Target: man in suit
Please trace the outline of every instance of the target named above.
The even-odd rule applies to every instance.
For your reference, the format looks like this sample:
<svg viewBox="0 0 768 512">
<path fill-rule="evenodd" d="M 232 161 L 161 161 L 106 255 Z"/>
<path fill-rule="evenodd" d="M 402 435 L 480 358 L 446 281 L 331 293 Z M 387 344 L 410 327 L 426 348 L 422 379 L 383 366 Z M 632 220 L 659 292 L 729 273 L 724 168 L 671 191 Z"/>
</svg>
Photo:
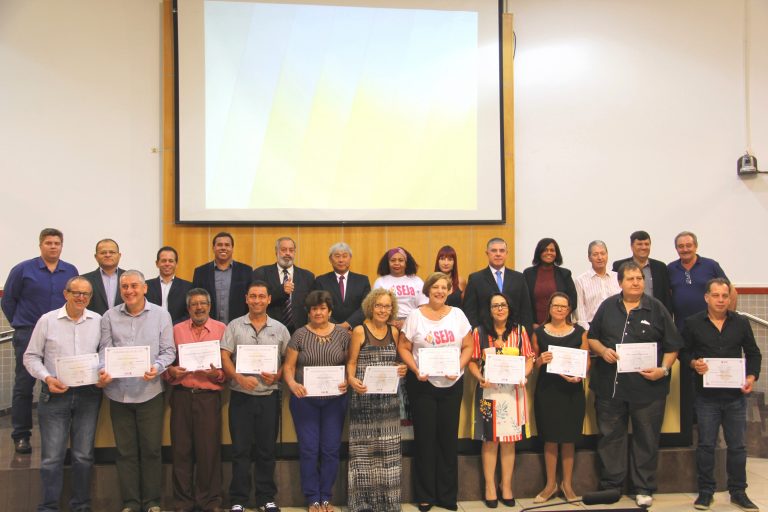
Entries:
<svg viewBox="0 0 768 512">
<path fill-rule="evenodd" d="M 642 271 L 644 276 L 645 286 L 645 294 L 660 300 L 670 313 L 672 312 L 672 304 L 669 275 L 666 264 L 662 262 L 649 257 L 651 248 L 651 239 L 649 234 L 645 231 L 634 231 L 630 236 L 632 255 L 631 257 L 620 260 L 614 262 L 612 268 L 613 272 L 618 272 L 619 267 L 624 263 L 631 260 L 638 264 Z"/>
<path fill-rule="evenodd" d="M 175 276 L 178 260 L 178 253 L 173 247 L 165 246 L 159 249 L 156 259 L 156 265 L 159 271 L 159 277 L 147 280 L 147 300 L 162 307 L 169 312 L 174 324 L 186 319 L 188 316 L 186 304 L 186 294 L 192 287 L 192 283 Z"/>
<path fill-rule="evenodd" d="M 103 316 L 106 311 L 116 305 L 123 303 L 120 293 L 119 284 L 119 279 L 124 270 L 118 267 L 121 256 L 117 242 L 109 238 L 98 241 L 96 245 L 95 258 L 99 266 L 96 270 L 83 275 L 92 285 L 93 291 L 89 309 Z"/>
<path fill-rule="evenodd" d="M 245 315 L 248 309 L 244 299 L 251 279 L 252 268 L 246 264 L 238 262 L 233 259 L 234 240 L 231 234 L 227 232 L 220 232 L 215 235 L 212 243 L 214 255 L 214 260 L 198 267 L 194 271 L 192 287 L 197 288 L 202 288 L 208 291 L 211 297 L 211 317 L 225 324 L 230 320 Z"/>
<path fill-rule="evenodd" d="M 502 238 L 492 238 L 487 242 L 486 251 L 489 267 L 470 274 L 464 297 L 463 309 L 472 326 L 485 325 L 490 325 L 490 313 L 489 302 L 492 294 L 500 291 L 509 297 L 513 311 L 509 313 L 530 332 L 533 324 L 533 314 L 528 287 L 522 274 L 505 266 L 508 254 L 507 243 Z"/>
<path fill-rule="evenodd" d="M 304 304 L 305 299 L 312 287 L 315 278 L 312 272 L 295 266 L 294 262 L 296 251 L 296 244 L 294 240 L 288 237 L 282 237 L 277 239 L 275 246 L 277 263 L 262 266 L 253 271 L 253 279 L 269 283 L 272 299 L 267 311 L 268 316 L 275 319 L 287 327 L 290 333 L 307 323 L 307 314 Z"/>
<path fill-rule="evenodd" d="M 333 271 L 319 276 L 315 279 L 312 290 L 325 290 L 331 293 L 333 302 L 332 321 L 347 329 L 351 329 L 363 322 L 364 316 L 361 306 L 363 300 L 371 290 L 370 282 L 367 276 L 349 271 L 352 257 L 352 251 L 348 244 L 340 242 L 331 246 L 329 250 L 329 258 Z"/>
</svg>

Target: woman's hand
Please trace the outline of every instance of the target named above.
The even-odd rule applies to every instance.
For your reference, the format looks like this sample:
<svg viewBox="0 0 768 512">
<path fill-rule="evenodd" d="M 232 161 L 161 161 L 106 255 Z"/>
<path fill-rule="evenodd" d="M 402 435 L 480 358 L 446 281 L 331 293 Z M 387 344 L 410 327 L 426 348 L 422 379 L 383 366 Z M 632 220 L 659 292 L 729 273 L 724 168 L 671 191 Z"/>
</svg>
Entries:
<svg viewBox="0 0 768 512">
<path fill-rule="evenodd" d="M 290 390 L 295 397 L 299 398 L 304 398 L 307 394 L 306 388 L 302 385 L 294 381 L 288 385 Z"/>
<path fill-rule="evenodd" d="M 480 386 L 480 387 L 485 389 L 495 387 L 494 384 L 493 384 L 486 379 L 484 378 L 481 378 L 477 379 Z"/>
<path fill-rule="evenodd" d="M 359 394 L 364 394 L 367 392 L 367 388 L 360 379 L 353 378 L 348 379 L 349 384 L 353 389 L 353 390 Z"/>
<path fill-rule="evenodd" d="M 346 380 L 341 383 L 340 383 L 338 387 L 339 391 L 343 394 L 347 392 L 347 386 L 348 388 L 347 382 Z"/>
<path fill-rule="evenodd" d="M 538 359 L 539 362 L 540 360 L 540 365 L 547 364 L 548 364 L 552 361 L 553 357 L 553 356 L 552 352 L 548 351 L 541 353 Z"/>
<path fill-rule="evenodd" d="M 429 375 L 424 373 L 416 373 L 418 381 L 424 382 L 428 381 L 429 377 Z"/>
<path fill-rule="evenodd" d="M 560 374 L 559 374 L 563 379 L 570 383 L 579 383 L 582 381 L 581 377 L 571 376 Z"/>
</svg>

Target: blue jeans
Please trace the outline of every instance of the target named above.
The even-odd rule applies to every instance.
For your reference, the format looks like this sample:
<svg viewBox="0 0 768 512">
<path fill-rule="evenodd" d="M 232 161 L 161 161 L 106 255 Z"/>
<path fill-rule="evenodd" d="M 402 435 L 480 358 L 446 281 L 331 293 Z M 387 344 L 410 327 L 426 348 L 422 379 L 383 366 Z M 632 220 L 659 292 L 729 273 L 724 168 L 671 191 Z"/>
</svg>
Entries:
<svg viewBox="0 0 768 512">
<path fill-rule="evenodd" d="M 727 449 L 726 469 L 728 477 L 727 486 L 731 494 L 744 492 L 747 486 L 746 479 L 746 465 L 747 453 L 745 444 L 746 422 L 746 398 L 742 396 L 735 398 L 711 398 L 700 396 L 696 396 L 694 405 L 698 420 L 699 439 L 696 454 L 698 477 L 698 492 L 714 493 L 716 484 L 714 477 L 715 455 L 715 448 L 719 428 L 722 424 Z"/>
<path fill-rule="evenodd" d="M 36 510 L 41 511 L 58 511 L 63 482 L 63 466 L 69 440 L 71 442 L 72 488 L 72 495 L 69 506 L 72 511 L 90 510 L 90 495 L 91 473 L 94 457 L 94 441 L 98 416 L 102 397 L 101 390 L 93 386 L 71 388 L 63 394 L 50 393 L 44 384 L 39 398 L 38 413 L 42 447 L 41 464 L 42 501 Z"/>
<path fill-rule="evenodd" d="M 30 439 L 33 424 L 32 419 L 33 388 L 37 380 L 28 373 L 23 364 L 23 356 L 27 348 L 33 329 L 32 327 L 21 327 L 16 329 L 12 340 L 15 356 L 15 377 L 12 398 L 12 438 L 15 442 L 20 439 Z"/>
<path fill-rule="evenodd" d="M 298 439 L 300 467 L 301 487 L 307 503 L 331 501 L 333 487 L 338 471 L 341 440 L 348 399 L 347 393 L 333 398 L 323 398 L 311 397 L 297 398 L 291 394 L 289 405 Z"/>
</svg>

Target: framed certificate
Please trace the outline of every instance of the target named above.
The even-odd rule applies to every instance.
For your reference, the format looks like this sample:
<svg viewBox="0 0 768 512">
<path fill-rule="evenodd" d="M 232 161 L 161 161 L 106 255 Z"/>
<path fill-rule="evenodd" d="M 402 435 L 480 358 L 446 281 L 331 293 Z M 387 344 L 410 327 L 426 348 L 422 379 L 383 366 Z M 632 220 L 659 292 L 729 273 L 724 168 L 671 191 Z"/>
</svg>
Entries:
<svg viewBox="0 0 768 512">
<path fill-rule="evenodd" d="M 460 351 L 458 347 L 453 346 L 449 347 L 434 348 L 428 347 L 418 349 L 418 367 L 420 375 L 427 375 L 431 377 L 438 376 L 458 376 L 461 374 L 460 369 Z"/>
<path fill-rule="evenodd" d="M 212 364 L 217 368 L 221 368 L 221 360 L 220 343 L 218 339 L 214 341 L 210 341 L 181 344 L 177 346 L 179 365 L 187 371 L 191 371 L 210 370 Z"/>
<path fill-rule="evenodd" d="M 746 374 L 745 359 L 741 358 L 703 358 L 704 362 L 708 365 L 708 370 L 703 376 L 703 387 L 708 388 L 740 388 L 744 386 L 746 381 Z"/>
<path fill-rule="evenodd" d="M 617 364 L 618 373 L 630 373 L 658 367 L 657 358 L 657 343 L 652 342 L 646 343 L 624 343 L 616 345 L 616 351 L 619 357 Z"/>
<path fill-rule="evenodd" d="M 372 394 L 396 394 L 398 389 L 399 381 L 398 370 L 398 366 L 369 366 L 365 368 L 363 383 L 367 388 L 367 393 Z"/>
<path fill-rule="evenodd" d="M 141 377 L 150 370 L 150 347 L 146 345 L 139 346 L 109 347 L 105 348 L 105 371 L 113 378 L 124 378 Z"/>
<path fill-rule="evenodd" d="M 548 349 L 552 354 L 553 358 L 551 362 L 547 364 L 547 373 L 559 374 L 574 377 L 586 378 L 588 355 L 588 350 L 578 349 L 554 345 L 550 345 Z"/>
<path fill-rule="evenodd" d="M 345 381 L 344 373 L 346 368 L 341 364 L 340 366 L 306 366 L 303 370 L 303 384 L 307 392 L 307 396 L 334 396 L 342 394 L 338 387 Z"/>
<path fill-rule="evenodd" d="M 526 358 L 522 356 L 505 355 L 495 354 L 486 356 L 484 371 L 486 380 L 491 383 L 498 384 L 519 384 L 525 380 L 525 366 Z"/>
<path fill-rule="evenodd" d="M 278 371 L 278 345 L 237 345 L 236 350 L 236 372 L 242 374 L 259 374 L 263 373 L 276 374 Z"/>
<path fill-rule="evenodd" d="M 82 355 L 59 357 L 55 359 L 56 378 L 68 387 L 74 387 L 94 384 L 98 382 L 99 378 L 99 357 L 97 353 L 91 353 Z"/>
</svg>

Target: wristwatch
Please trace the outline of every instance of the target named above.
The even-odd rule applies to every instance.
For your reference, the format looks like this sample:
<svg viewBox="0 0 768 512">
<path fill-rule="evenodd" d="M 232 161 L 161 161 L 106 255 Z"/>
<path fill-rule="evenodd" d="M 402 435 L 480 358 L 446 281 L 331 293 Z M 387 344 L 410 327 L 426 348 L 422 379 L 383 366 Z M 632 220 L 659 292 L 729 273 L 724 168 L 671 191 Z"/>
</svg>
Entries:
<svg viewBox="0 0 768 512">
<path fill-rule="evenodd" d="M 670 376 L 669 375 L 669 369 L 667 366 L 663 365 L 662 364 L 661 368 L 663 371 L 663 373 L 664 377 Z"/>
</svg>

